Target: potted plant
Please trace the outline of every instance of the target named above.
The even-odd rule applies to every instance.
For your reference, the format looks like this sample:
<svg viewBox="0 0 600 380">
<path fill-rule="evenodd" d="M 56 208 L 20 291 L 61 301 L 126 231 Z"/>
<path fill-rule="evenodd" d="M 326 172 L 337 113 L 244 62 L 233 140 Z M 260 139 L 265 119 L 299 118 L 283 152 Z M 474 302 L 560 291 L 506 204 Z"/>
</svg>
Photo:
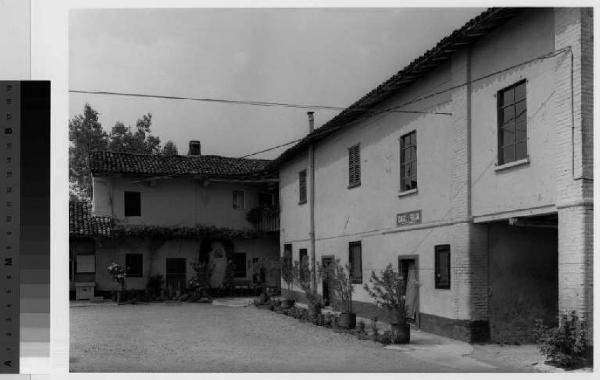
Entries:
<svg viewBox="0 0 600 380">
<path fill-rule="evenodd" d="M 350 275 L 350 269 L 349 265 L 343 266 L 338 258 L 333 265 L 331 272 L 332 276 L 332 282 L 334 293 L 336 303 L 341 312 L 339 319 L 339 327 L 345 329 L 354 329 L 356 325 L 356 313 L 353 312 L 352 305 L 352 296 L 354 289 Z"/>
<path fill-rule="evenodd" d="M 393 269 L 392 265 L 388 264 L 384 271 L 381 271 L 379 275 L 372 271 L 369 283 L 364 285 L 364 288 L 367 292 L 374 300 L 378 306 L 390 312 L 392 343 L 408 343 L 410 340 L 410 326 L 407 322 L 407 316 L 405 306 L 405 297 L 404 280 L 401 274 Z"/>
<path fill-rule="evenodd" d="M 124 292 L 125 290 L 126 268 L 119 264 L 112 262 L 107 268 L 107 270 L 112 277 L 114 281 L 118 283 L 119 287 L 117 291 L 117 297 L 116 301 L 118 305 L 121 301 L 121 292 Z"/>
<path fill-rule="evenodd" d="M 286 286 L 286 293 L 285 297 L 282 301 L 281 306 L 282 309 L 288 309 L 294 305 L 295 301 L 294 296 L 292 291 L 295 280 L 294 265 L 292 259 L 290 255 L 285 255 L 282 257 L 281 270 L 281 276 Z"/>
<path fill-rule="evenodd" d="M 301 263 L 296 261 L 293 266 L 294 270 L 293 270 L 295 281 L 299 284 L 305 295 L 308 305 L 309 318 L 314 321 L 320 316 L 323 302 L 321 297 L 316 288 L 313 287 L 312 282 L 313 273 L 309 268 L 308 262 L 305 261 Z M 315 275 L 319 275 L 318 271 Z"/>
</svg>

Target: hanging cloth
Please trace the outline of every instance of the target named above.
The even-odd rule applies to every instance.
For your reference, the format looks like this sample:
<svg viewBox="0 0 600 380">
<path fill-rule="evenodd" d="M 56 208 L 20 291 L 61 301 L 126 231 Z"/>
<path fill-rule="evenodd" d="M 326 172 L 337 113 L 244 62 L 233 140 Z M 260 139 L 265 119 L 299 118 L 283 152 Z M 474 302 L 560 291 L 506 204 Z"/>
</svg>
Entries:
<svg viewBox="0 0 600 380">
<path fill-rule="evenodd" d="M 406 286 L 405 305 L 406 310 L 408 318 L 413 320 L 416 318 L 417 306 L 417 285 L 418 287 L 414 265 L 412 265 L 409 267 Z"/>
</svg>

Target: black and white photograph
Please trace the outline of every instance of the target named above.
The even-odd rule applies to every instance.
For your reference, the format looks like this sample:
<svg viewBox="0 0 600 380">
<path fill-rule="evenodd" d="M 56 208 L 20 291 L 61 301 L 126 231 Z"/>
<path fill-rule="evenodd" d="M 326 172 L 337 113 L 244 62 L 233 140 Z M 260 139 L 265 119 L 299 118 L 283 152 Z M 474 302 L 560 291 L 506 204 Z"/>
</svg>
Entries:
<svg viewBox="0 0 600 380">
<path fill-rule="evenodd" d="M 590 7 L 394 7 L 358 7 L 73 8 L 68 11 L 68 141 L 55 149 L 68 150 L 68 372 L 84 373 L 593 373 L 593 59 L 594 9 Z"/>
</svg>

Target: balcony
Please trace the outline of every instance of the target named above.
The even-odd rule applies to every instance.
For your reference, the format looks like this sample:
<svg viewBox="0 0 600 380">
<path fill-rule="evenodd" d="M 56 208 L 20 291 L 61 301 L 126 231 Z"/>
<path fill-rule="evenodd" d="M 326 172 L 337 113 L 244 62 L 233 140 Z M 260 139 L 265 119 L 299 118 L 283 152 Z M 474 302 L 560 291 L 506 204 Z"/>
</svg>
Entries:
<svg viewBox="0 0 600 380">
<path fill-rule="evenodd" d="M 254 227 L 256 231 L 261 232 L 278 232 L 280 227 L 279 210 L 272 208 L 257 207 L 248 211 L 247 215 L 247 219 Z"/>
</svg>

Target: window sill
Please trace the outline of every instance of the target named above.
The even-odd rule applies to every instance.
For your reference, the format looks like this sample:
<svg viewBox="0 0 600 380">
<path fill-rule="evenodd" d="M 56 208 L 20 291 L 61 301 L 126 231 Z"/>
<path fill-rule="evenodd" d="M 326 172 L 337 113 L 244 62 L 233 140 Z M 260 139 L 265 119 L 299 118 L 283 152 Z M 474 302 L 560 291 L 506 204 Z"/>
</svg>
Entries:
<svg viewBox="0 0 600 380">
<path fill-rule="evenodd" d="M 359 181 L 358 183 L 350 184 L 349 184 L 347 188 L 350 189 L 358 187 L 362 186 L 361 185 L 361 184 Z"/>
<path fill-rule="evenodd" d="M 530 162 L 529 157 L 527 157 L 522 159 L 499 165 L 496 164 L 495 170 L 496 172 L 501 171 L 515 167 L 516 167 L 524 165 L 528 165 Z"/>
<path fill-rule="evenodd" d="M 403 191 L 401 191 L 398 195 L 398 197 L 402 197 L 407 196 L 418 193 L 418 188 L 417 188 L 409 190 Z"/>
<path fill-rule="evenodd" d="M 303 205 L 307 203 L 307 201 L 302 201 L 297 203 L 299 204 L 297 205 Z"/>
</svg>

